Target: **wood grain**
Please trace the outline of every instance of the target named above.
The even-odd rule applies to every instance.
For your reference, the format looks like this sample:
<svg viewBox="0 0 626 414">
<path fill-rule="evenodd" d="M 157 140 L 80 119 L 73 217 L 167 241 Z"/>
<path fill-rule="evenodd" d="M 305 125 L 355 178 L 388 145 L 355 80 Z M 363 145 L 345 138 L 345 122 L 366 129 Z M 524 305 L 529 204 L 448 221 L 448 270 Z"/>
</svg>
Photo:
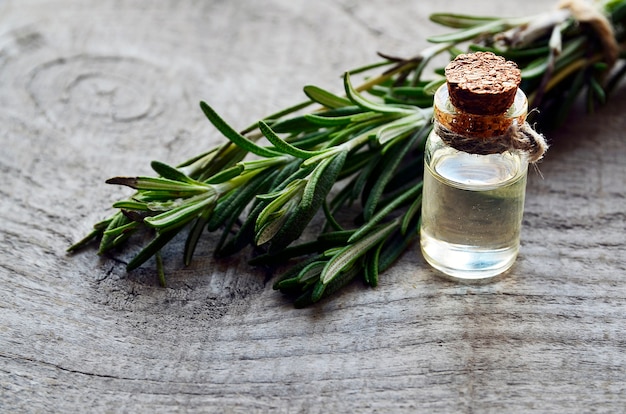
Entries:
<svg viewBox="0 0 626 414">
<path fill-rule="evenodd" d="M 271 288 L 271 273 L 249 267 L 243 259 L 214 260 L 210 253 L 215 240 L 203 240 L 198 259 L 187 269 L 180 264 L 179 249 L 166 256 L 169 288 L 160 288 L 149 264 L 128 275 L 123 268 L 131 253 L 100 259 L 92 249 L 69 257 L 64 249 L 108 213 L 105 207 L 125 194 L 122 190 L 102 184 L 111 175 L 148 173 L 151 159 L 175 163 L 219 141 L 196 105 L 205 99 L 238 128 L 301 99 L 301 86 L 312 84 L 339 91 L 341 71 L 375 60 L 375 51 L 409 56 L 424 47 L 426 35 L 442 32 L 426 20 L 435 10 L 516 16 L 520 11 L 516 3 L 473 2 L 351 1 L 211 1 L 95 2 L 14 0 L 0 4 L 0 412 L 464 412 L 622 412 L 626 404 L 626 208 L 626 117 L 626 88 L 619 89 L 608 106 L 591 115 L 576 114 L 562 131 L 549 137 L 553 146 L 540 166 L 543 176 L 530 174 L 521 255 L 510 274 L 493 284 L 465 287 L 440 278 L 426 266 L 415 246 L 381 277 L 380 287 L 371 290 L 356 282 L 340 295 L 309 309 L 296 310 Z M 525 1 L 524 14 L 546 9 L 545 1 Z"/>
</svg>

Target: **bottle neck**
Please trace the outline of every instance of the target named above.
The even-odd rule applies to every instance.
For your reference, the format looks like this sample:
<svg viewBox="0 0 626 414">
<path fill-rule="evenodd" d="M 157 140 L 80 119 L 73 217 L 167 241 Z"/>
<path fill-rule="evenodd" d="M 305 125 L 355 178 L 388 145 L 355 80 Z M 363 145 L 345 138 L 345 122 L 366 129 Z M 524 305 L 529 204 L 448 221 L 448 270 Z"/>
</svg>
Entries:
<svg viewBox="0 0 626 414">
<path fill-rule="evenodd" d="M 434 118 L 436 123 L 456 134 L 472 138 L 491 138 L 504 135 L 513 124 L 523 125 L 527 115 L 527 99 L 524 93 L 518 89 L 513 103 L 505 113 L 493 115 L 478 115 L 462 111 L 452 105 L 449 96 L 447 84 L 443 84 L 436 92 L 434 98 Z"/>
</svg>

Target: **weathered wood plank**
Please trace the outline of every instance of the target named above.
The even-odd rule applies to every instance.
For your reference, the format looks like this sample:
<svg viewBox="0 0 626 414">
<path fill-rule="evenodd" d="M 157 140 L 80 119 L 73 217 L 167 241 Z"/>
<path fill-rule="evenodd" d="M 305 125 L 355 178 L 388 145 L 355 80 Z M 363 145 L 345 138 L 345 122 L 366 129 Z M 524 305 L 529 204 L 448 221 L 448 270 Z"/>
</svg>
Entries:
<svg viewBox="0 0 626 414">
<path fill-rule="evenodd" d="M 407 252 L 373 290 L 356 284 L 337 297 L 306 310 L 295 310 L 273 290 L 263 269 L 252 269 L 242 258 L 217 261 L 210 256 L 213 239 L 203 240 L 198 259 L 188 268 L 181 267 L 178 251 L 167 257 L 169 287 L 159 288 L 150 265 L 127 275 L 123 263 L 130 255 L 98 259 L 92 249 L 70 257 L 63 250 L 106 214 L 102 207 L 119 198 L 121 190 L 101 184 L 111 175 L 148 173 L 152 158 L 175 163 L 220 140 L 197 109 L 199 99 L 207 100 L 238 127 L 300 99 L 300 87 L 311 83 L 339 91 L 341 71 L 373 60 L 376 50 L 408 56 L 423 47 L 425 37 L 439 30 L 425 21 L 431 11 L 452 11 L 494 14 L 494 1 L 435 3 L 375 0 L 364 4 L 346 1 L 197 2 L 192 1 L 115 4 L 57 1 L 9 1 L 0 4 L 0 407 L 1 412 L 81 411 L 100 412 L 364 412 L 529 412 L 621 412 L 626 404 L 626 252 L 625 248 L 626 90 L 622 87 L 609 105 L 591 116 L 575 116 L 561 132 L 552 136 L 552 148 L 541 168 L 544 178 L 532 173 L 529 181 L 522 252 L 510 275 L 486 286 L 461 286 L 439 278 L 424 263 L 416 248 Z M 519 15 L 519 4 L 498 4 L 498 15 Z M 524 2 L 524 14 L 551 6 L 536 0 Z"/>
</svg>

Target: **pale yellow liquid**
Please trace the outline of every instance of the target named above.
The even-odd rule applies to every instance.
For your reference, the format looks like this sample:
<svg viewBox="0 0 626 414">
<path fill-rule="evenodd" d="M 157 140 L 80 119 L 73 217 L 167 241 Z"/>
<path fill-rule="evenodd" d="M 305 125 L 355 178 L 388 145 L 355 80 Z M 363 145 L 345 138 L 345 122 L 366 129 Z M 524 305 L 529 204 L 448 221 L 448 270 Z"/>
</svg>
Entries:
<svg viewBox="0 0 626 414">
<path fill-rule="evenodd" d="M 424 174 L 421 238 L 421 246 L 424 257 L 433 267 L 456 279 L 479 280 L 493 277 L 506 271 L 514 262 L 518 253 L 525 192 L 527 164 L 519 155 L 511 154 L 476 155 L 459 152 L 449 147 L 438 149 L 426 163 Z"/>
</svg>

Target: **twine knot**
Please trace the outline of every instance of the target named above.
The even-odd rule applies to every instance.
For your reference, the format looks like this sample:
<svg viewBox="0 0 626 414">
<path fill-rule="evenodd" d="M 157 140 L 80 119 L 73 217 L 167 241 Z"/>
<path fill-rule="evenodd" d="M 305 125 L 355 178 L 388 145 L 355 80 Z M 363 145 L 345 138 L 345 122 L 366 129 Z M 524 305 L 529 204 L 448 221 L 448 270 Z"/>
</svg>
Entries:
<svg viewBox="0 0 626 414">
<path fill-rule="evenodd" d="M 608 18 L 596 7 L 589 2 L 584 0 L 560 0 L 558 4 L 558 8 L 568 10 L 575 19 L 580 22 L 589 24 L 598 37 L 602 46 L 604 55 L 609 68 L 613 66 L 619 57 L 620 49 L 614 34 L 614 30 Z"/>
<path fill-rule="evenodd" d="M 537 132 L 526 122 L 521 124 L 513 123 L 508 129 L 505 134 L 491 138 L 483 139 L 460 134 L 452 131 L 438 123 L 435 123 L 435 133 L 448 145 L 460 151 L 479 155 L 498 154 L 508 151 L 519 151 L 527 153 L 529 163 L 537 163 L 543 156 L 548 148 L 545 138 L 541 134 Z"/>
</svg>

